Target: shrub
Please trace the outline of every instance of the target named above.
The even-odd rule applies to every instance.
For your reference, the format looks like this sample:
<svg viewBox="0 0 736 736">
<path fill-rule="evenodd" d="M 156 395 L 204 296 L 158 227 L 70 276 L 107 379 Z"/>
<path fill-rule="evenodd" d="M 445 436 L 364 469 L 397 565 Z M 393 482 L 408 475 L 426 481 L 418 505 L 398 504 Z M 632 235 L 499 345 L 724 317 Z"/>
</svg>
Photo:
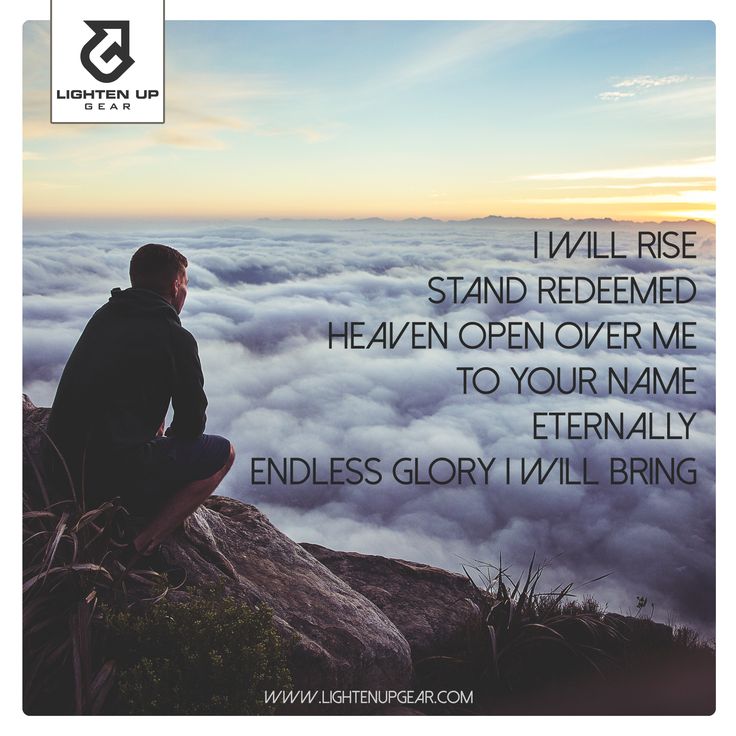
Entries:
<svg viewBox="0 0 736 736">
<path fill-rule="evenodd" d="M 202 591 L 188 589 L 186 599 L 179 601 L 163 599 L 140 613 L 102 608 L 106 657 L 116 660 L 118 675 L 116 699 L 107 710 L 124 714 L 150 714 L 194 715 L 213 714 L 249 715 L 272 713 L 273 707 L 264 703 L 264 691 L 290 689 L 291 682 L 282 641 L 274 627 L 270 610 L 265 607 L 252 608 L 214 589 Z"/>
<path fill-rule="evenodd" d="M 676 648 L 687 651 L 704 652 L 714 654 L 714 648 L 707 640 L 703 639 L 697 631 L 685 625 L 673 626 L 673 644 Z"/>
<path fill-rule="evenodd" d="M 478 713 L 504 714 L 508 713 L 603 714 L 673 713 L 704 714 L 713 712 L 715 690 L 714 647 L 691 629 L 657 623 L 648 616 L 610 613 L 589 594 L 579 598 L 573 592 L 572 583 L 541 592 L 538 588 L 546 563 L 536 565 L 534 556 L 525 572 L 512 579 L 507 566 L 484 563 L 463 567 L 472 587 L 467 599 L 477 610 L 468 624 L 465 640 L 458 643 L 454 656 L 432 656 L 415 663 L 420 688 L 474 690 L 474 706 L 435 706 L 425 711 L 445 714 Z M 667 672 L 668 686 L 682 688 L 670 703 L 659 700 L 662 672 Z M 637 598 L 639 615 L 651 605 L 644 595 Z M 651 705 L 640 690 L 651 681 Z"/>
<path fill-rule="evenodd" d="M 90 637 L 90 623 L 99 599 L 125 598 L 130 586 L 144 592 L 161 583 L 163 577 L 154 571 L 143 569 L 127 569 L 118 559 L 122 546 L 113 540 L 126 512 L 116 500 L 87 511 L 74 500 L 33 509 L 28 503 L 23 516 L 23 615 L 24 711 L 29 714 L 97 713 L 102 707 L 111 683 L 113 668 L 110 662 L 96 662 Z"/>
<path fill-rule="evenodd" d="M 143 563 L 128 567 L 123 560 L 125 549 L 122 533 L 128 515 L 118 499 L 107 501 L 95 508 L 86 508 L 84 489 L 76 489 L 70 477 L 63 492 L 47 483 L 37 458 L 24 444 L 23 535 L 23 709 L 28 714 L 96 714 L 102 709 L 114 678 L 114 662 L 99 659 L 91 641 L 91 622 L 99 600 L 126 600 L 133 589 L 138 597 L 148 595 L 153 587 L 159 587 L 166 581 L 159 573 L 145 568 Z M 48 440 L 54 451 L 58 452 L 42 426 L 36 425 L 35 430 Z M 66 466 L 59 453 L 61 464 Z"/>
<path fill-rule="evenodd" d="M 510 578 L 500 561 L 498 567 L 487 563 L 484 568 L 474 567 L 482 582 L 478 586 L 465 570 L 473 584 L 488 638 L 489 672 L 492 682 L 506 690 L 523 689 L 585 669 L 591 674 L 600 674 L 600 666 L 608 658 L 602 642 L 621 638 L 619 632 L 606 622 L 598 604 L 588 596 L 581 602 L 571 601 L 573 583 L 542 593 L 536 591 L 546 563 L 535 566 L 534 556 L 526 572 L 515 581 Z"/>
</svg>

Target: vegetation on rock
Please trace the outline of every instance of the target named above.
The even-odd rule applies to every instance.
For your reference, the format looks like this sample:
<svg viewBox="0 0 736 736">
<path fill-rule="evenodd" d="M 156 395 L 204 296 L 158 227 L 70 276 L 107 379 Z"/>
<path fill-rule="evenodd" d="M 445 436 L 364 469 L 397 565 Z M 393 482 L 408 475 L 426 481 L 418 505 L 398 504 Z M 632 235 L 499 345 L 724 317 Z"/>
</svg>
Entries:
<svg viewBox="0 0 736 736">
<path fill-rule="evenodd" d="M 122 714 L 151 715 L 255 715 L 273 713 L 273 707 L 264 702 L 264 691 L 290 689 L 291 679 L 281 638 L 274 628 L 270 610 L 264 607 L 251 608 L 214 588 L 206 591 L 189 589 L 185 598 L 178 601 L 164 599 L 139 614 L 103 606 L 101 617 L 105 635 L 105 652 L 117 662 L 118 674 L 116 694 L 107 711 Z"/>
<path fill-rule="evenodd" d="M 70 479 L 65 493 L 48 485 L 37 454 L 25 446 L 23 534 L 23 707 L 26 714 L 172 713 L 266 713 L 263 698 L 264 689 L 288 689 L 291 684 L 282 645 L 267 608 L 252 608 L 214 591 L 175 590 L 177 601 L 171 600 L 172 591 L 164 574 L 148 568 L 141 559 L 131 566 L 123 534 L 128 514 L 116 498 L 95 508 L 86 508 L 83 489 L 76 489 Z M 33 430 L 51 443 L 41 423 Z"/>
</svg>

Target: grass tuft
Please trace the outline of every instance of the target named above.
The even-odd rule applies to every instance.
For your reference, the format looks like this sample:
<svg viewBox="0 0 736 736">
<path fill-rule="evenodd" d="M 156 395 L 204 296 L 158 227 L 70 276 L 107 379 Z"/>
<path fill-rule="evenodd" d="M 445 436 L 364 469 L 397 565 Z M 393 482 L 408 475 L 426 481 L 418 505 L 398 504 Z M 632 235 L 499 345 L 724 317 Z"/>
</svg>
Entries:
<svg viewBox="0 0 736 736">
<path fill-rule="evenodd" d="M 30 451 L 25 446 L 25 458 L 33 473 L 35 484 L 28 483 L 24 491 L 23 536 L 23 586 L 24 712 L 29 713 L 62 713 L 93 714 L 101 711 L 114 679 L 114 663 L 108 662 L 96 663 L 92 643 L 92 622 L 100 599 L 124 603 L 133 587 L 137 595 L 156 586 L 165 586 L 165 578 L 153 570 L 127 568 L 121 557 L 125 545 L 121 536 L 128 514 L 117 498 L 92 509 L 84 509 L 83 493 L 76 493 L 71 480 L 68 498 L 54 502 L 43 475 Z"/>
</svg>

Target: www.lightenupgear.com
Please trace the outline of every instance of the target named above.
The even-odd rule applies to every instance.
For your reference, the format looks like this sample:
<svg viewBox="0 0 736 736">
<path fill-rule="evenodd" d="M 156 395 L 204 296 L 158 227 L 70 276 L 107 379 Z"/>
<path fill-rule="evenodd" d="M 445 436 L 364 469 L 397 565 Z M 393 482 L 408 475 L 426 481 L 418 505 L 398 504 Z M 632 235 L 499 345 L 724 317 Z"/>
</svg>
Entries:
<svg viewBox="0 0 736 736">
<path fill-rule="evenodd" d="M 265 704 L 280 705 L 428 705 L 473 705 L 473 691 L 443 690 L 438 691 L 420 690 L 299 690 L 288 691 L 265 691 Z"/>
</svg>

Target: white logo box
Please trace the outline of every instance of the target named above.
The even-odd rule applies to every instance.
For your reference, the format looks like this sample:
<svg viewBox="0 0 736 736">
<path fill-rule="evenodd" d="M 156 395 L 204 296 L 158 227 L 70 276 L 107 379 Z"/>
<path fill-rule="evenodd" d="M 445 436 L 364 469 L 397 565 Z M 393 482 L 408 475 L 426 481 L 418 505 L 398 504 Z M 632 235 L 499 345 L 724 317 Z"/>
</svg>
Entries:
<svg viewBox="0 0 736 736">
<path fill-rule="evenodd" d="M 164 87 L 164 0 L 51 0 L 51 123 L 163 123 L 165 118 Z"/>
</svg>

